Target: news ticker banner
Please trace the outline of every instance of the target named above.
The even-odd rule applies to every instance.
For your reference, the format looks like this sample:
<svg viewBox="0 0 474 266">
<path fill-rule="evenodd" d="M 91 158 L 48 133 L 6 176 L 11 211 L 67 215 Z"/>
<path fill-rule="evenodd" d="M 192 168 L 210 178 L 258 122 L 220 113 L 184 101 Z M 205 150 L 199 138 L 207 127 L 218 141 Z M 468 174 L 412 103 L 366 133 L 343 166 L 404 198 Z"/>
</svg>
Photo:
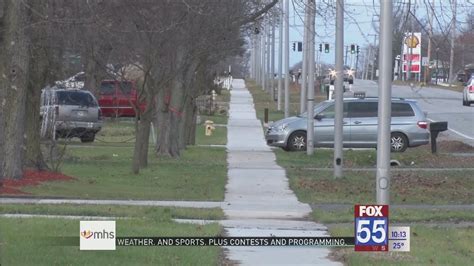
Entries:
<svg viewBox="0 0 474 266">
<path fill-rule="evenodd" d="M 328 247 L 354 247 L 354 251 L 410 251 L 410 228 L 402 226 L 389 226 L 389 205 L 355 205 L 354 212 L 354 236 L 348 237 L 279 237 L 275 236 L 269 237 L 118 237 L 116 233 L 115 221 L 81 221 L 79 241 L 80 250 L 115 250 L 117 246 L 221 246 L 275 246 Z"/>
</svg>

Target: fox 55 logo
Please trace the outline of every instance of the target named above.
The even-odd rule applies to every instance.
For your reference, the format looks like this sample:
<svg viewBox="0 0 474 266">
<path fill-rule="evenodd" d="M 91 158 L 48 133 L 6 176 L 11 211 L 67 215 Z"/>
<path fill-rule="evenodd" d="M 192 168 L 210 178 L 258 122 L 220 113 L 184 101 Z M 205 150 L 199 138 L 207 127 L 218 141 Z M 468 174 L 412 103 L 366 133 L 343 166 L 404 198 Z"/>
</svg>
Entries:
<svg viewBox="0 0 474 266">
<path fill-rule="evenodd" d="M 388 251 L 388 220 L 389 214 L 388 209 L 388 205 L 355 205 L 354 213 L 355 221 L 355 251 Z"/>
</svg>

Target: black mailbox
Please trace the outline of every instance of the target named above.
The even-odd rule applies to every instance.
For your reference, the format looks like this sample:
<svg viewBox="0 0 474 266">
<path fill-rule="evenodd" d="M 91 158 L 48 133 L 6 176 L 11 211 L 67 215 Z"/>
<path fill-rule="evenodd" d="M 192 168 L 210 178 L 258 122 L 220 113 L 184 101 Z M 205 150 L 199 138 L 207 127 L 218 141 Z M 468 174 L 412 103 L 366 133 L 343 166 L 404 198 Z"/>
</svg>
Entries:
<svg viewBox="0 0 474 266">
<path fill-rule="evenodd" d="M 448 130 L 448 122 L 444 121 L 442 122 L 434 122 L 430 123 L 429 127 L 431 139 L 431 147 L 432 153 L 436 153 L 437 149 L 436 140 L 440 131 L 441 132 Z"/>
</svg>

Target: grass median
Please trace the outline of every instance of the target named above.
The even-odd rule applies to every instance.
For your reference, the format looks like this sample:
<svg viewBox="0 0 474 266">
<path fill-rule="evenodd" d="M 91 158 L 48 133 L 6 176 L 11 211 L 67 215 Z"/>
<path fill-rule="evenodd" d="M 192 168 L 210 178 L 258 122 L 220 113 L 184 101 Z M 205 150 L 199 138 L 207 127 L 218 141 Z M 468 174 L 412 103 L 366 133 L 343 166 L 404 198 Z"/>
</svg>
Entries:
<svg viewBox="0 0 474 266">
<path fill-rule="evenodd" d="M 0 227 L 2 231 L 0 238 L 0 264 L 5 265 L 197 265 L 218 265 L 221 255 L 221 249 L 217 247 L 119 247 L 114 251 L 80 251 L 78 246 L 79 238 L 78 234 L 79 220 L 56 218 L 12 218 L 0 217 Z M 117 236 L 136 236 L 155 237 L 177 236 L 184 237 L 195 236 L 199 237 L 212 236 L 219 236 L 223 230 L 217 223 L 204 225 L 181 224 L 173 222 L 171 218 L 202 218 L 222 218 L 222 211 L 218 209 L 202 210 L 196 209 L 192 210 L 178 208 L 156 207 L 120 206 L 89 206 L 67 205 L 2 205 L 1 213 L 18 213 L 62 215 L 118 216 L 124 219 L 116 219 L 116 228 Z M 61 246 L 50 240 L 55 237 L 77 237 L 77 244 Z"/>
</svg>

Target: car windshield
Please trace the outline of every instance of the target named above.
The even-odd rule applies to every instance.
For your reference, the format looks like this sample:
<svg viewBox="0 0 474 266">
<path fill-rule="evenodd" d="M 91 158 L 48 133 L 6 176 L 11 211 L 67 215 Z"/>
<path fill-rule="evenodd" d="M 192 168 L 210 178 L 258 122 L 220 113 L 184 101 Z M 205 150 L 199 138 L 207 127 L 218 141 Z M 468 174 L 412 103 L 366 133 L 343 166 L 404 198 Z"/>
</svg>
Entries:
<svg viewBox="0 0 474 266">
<path fill-rule="evenodd" d="M 330 102 L 324 101 L 319 103 L 314 106 L 314 114 L 317 114 L 318 113 L 327 106 Z M 307 116 L 307 112 L 305 112 L 299 115 L 296 116 L 299 117 L 306 118 Z"/>
<path fill-rule="evenodd" d="M 61 105 L 71 105 L 80 106 L 94 107 L 98 106 L 94 98 L 89 93 L 77 91 L 58 91 L 57 94 L 58 100 L 58 104 Z"/>
</svg>

